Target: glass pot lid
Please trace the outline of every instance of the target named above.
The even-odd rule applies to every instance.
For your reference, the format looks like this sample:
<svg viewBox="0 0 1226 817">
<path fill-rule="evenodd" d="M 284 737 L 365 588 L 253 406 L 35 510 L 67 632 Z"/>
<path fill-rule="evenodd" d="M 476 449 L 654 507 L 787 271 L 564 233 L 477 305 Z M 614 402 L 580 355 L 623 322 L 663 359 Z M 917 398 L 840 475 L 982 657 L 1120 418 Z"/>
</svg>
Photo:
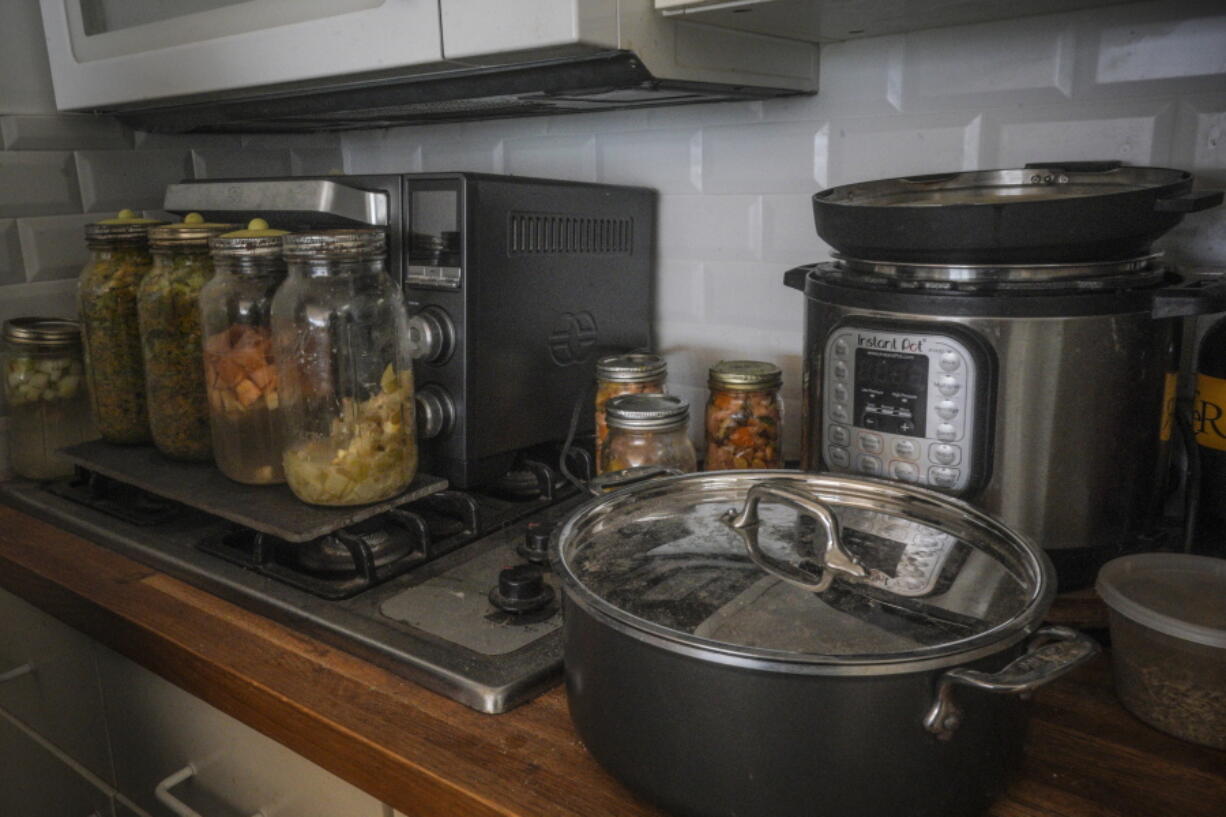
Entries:
<svg viewBox="0 0 1226 817">
<path fill-rule="evenodd" d="M 670 648 L 789 664 L 837 665 L 951 663 L 994 652 L 1022 639 L 1039 624 L 1055 592 L 1051 562 L 1034 544 L 970 505 L 935 492 L 898 483 L 825 474 L 757 470 L 702 473 L 651 480 L 596 499 L 576 511 L 559 530 L 554 553 L 555 568 L 573 602 Z"/>
</svg>

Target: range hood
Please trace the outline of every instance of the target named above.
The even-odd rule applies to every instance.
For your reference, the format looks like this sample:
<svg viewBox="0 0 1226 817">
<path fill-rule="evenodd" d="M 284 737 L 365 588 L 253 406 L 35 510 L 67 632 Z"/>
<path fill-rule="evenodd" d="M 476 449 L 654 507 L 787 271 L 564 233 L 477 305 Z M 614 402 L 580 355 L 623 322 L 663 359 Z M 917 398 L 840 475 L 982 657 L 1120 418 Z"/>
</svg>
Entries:
<svg viewBox="0 0 1226 817">
<path fill-rule="evenodd" d="M 817 92 L 818 45 L 804 39 L 731 29 L 664 15 L 648 0 L 40 0 L 58 108 L 112 113 L 136 129 L 170 132 L 316 131 L 762 98 Z"/>
</svg>

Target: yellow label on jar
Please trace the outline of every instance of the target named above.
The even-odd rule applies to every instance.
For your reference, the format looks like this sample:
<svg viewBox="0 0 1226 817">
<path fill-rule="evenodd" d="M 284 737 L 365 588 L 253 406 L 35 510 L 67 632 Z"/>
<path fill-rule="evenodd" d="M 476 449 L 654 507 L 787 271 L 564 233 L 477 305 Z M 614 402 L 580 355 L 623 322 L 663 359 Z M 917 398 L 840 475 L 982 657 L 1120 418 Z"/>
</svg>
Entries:
<svg viewBox="0 0 1226 817">
<path fill-rule="evenodd" d="M 1171 440 L 1173 432 L 1178 381 L 1178 372 L 1166 372 L 1165 377 L 1162 415 L 1160 429 L 1160 440 L 1164 442 Z"/>
<path fill-rule="evenodd" d="M 1208 448 L 1226 451 L 1226 379 L 1218 378 L 1198 373 L 1196 391 L 1193 403 L 1192 425 L 1198 445 Z"/>
</svg>

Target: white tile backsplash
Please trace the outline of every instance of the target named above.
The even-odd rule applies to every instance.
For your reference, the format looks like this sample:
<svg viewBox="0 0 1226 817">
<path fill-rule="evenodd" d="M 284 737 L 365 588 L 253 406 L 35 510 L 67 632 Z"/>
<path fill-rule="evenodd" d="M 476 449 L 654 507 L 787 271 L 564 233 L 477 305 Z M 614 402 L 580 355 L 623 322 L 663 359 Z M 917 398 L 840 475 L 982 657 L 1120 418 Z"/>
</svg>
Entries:
<svg viewBox="0 0 1226 817">
<path fill-rule="evenodd" d="M 521 176 L 537 176 L 579 181 L 597 181 L 596 139 L 595 135 L 565 136 L 548 135 L 504 140 L 502 144 L 504 167 L 504 172 Z"/>
<path fill-rule="evenodd" d="M 72 153 L 64 151 L 0 151 L 0 217 L 81 212 L 81 197 Z"/>
<path fill-rule="evenodd" d="M 26 282 L 21 252 L 16 219 L 0 219 L 0 287 L 13 284 Z"/>
<path fill-rule="evenodd" d="M 18 219 L 18 227 L 27 279 L 31 282 L 42 282 L 77 278 L 89 256 L 82 238 L 85 225 L 113 215 L 113 213 L 89 213 L 81 214 Z"/>
<path fill-rule="evenodd" d="M 118 211 L 125 208 L 138 209 L 161 207 L 166 185 L 192 177 L 189 153 L 183 150 L 167 149 L 125 151 L 77 151 L 76 158 L 84 210 L 92 212 Z"/>
<path fill-rule="evenodd" d="M 125 149 L 133 146 L 133 134 L 112 117 L 83 114 L 65 114 L 61 115 L 18 115 L 0 116 L 0 131 L 4 148 L 11 150 Z"/>
<path fill-rule="evenodd" d="M 291 174 L 291 161 L 289 151 L 258 148 L 247 148 L 236 151 L 208 149 L 192 150 L 192 160 L 193 172 L 196 178 L 230 178 L 286 176 Z"/>
<path fill-rule="evenodd" d="M 713 126 L 702 130 L 700 174 L 703 193 L 715 194 L 736 193 L 783 193 L 810 192 L 825 186 L 829 127 L 825 122 L 802 121 L 782 123 L 764 122 L 745 125 Z"/>
<path fill-rule="evenodd" d="M 1064 107 L 1009 109 L 985 114 L 990 166 L 1017 166 L 1033 161 L 1107 159 L 1140 165 L 1167 165 L 1170 160 L 1170 142 L 1175 104 L 1164 100 L 1128 100 L 1081 105 L 1073 113 Z"/>
</svg>

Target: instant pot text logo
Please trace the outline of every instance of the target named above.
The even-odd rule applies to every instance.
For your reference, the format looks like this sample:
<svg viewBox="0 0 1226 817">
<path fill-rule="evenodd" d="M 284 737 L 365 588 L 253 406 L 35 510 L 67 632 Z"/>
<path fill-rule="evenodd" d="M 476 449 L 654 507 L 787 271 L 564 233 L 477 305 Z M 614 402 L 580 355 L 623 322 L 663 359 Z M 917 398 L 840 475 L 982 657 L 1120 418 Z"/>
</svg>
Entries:
<svg viewBox="0 0 1226 817">
<path fill-rule="evenodd" d="M 548 343 L 553 361 L 560 366 L 572 365 L 586 360 L 591 354 L 597 339 L 597 326 L 594 316 L 588 311 L 574 313 L 564 313 L 558 319 L 548 337 Z"/>
<path fill-rule="evenodd" d="M 1197 443 L 1204 447 L 1226 451 L 1226 379 L 1217 378 L 1201 374 L 1197 377 L 1197 388 L 1193 403 L 1192 424 Z"/>
<path fill-rule="evenodd" d="M 903 336 L 884 337 L 873 335 L 867 335 L 859 334 L 857 338 L 857 346 L 864 348 L 879 350 L 916 353 L 924 353 L 925 338 L 913 339 Z"/>
</svg>

